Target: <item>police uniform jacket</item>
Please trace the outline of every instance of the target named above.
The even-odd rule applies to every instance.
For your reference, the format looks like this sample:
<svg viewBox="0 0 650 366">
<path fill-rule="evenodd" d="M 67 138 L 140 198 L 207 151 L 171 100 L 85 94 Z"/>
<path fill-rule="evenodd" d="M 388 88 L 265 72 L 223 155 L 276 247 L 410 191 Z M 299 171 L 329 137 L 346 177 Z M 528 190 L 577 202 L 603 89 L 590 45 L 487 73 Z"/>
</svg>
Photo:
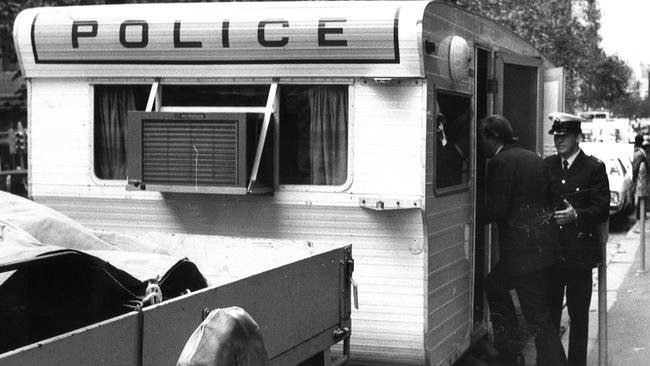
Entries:
<svg viewBox="0 0 650 366">
<path fill-rule="evenodd" d="M 599 225 L 608 219 L 610 198 L 609 189 L 609 184 L 604 163 L 580 150 L 574 161 L 566 172 L 562 169 L 562 158 L 556 154 L 545 159 L 544 164 L 549 180 L 554 205 L 556 209 L 565 209 L 564 198 L 573 206 L 577 213 L 577 220 L 559 227 L 559 241 L 556 253 L 560 264 L 575 268 L 593 268 L 602 262 L 601 244 L 598 235 Z"/>
<path fill-rule="evenodd" d="M 513 277 L 539 270 L 550 265 L 554 257 L 549 244 L 558 238 L 548 236 L 553 234 L 553 225 L 549 220 L 551 213 L 550 196 L 544 175 L 543 160 L 533 152 L 513 145 L 506 145 L 488 162 L 487 196 L 485 204 L 479 208 L 479 219 L 480 223 L 496 222 L 498 227 L 499 263 L 507 276 Z"/>
</svg>

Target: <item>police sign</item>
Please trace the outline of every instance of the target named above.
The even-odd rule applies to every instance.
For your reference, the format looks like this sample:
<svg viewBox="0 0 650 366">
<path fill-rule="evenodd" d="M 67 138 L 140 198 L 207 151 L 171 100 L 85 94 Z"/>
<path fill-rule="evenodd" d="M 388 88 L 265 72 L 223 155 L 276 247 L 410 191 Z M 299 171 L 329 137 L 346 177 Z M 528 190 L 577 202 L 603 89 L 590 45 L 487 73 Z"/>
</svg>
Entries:
<svg viewBox="0 0 650 366">
<path fill-rule="evenodd" d="M 58 8 L 52 11 L 41 11 L 33 17 L 31 27 L 31 45 L 35 63 L 74 64 L 112 63 L 123 64 L 226 64 L 307 63 L 399 63 L 398 27 L 400 7 L 395 5 L 378 7 L 369 12 L 347 12 L 325 6 L 307 11 L 285 8 L 236 7 L 219 4 L 186 4 L 182 7 L 161 7 L 153 13 L 150 7 L 130 5 L 127 12 L 120 6 Z"/>
</svg>

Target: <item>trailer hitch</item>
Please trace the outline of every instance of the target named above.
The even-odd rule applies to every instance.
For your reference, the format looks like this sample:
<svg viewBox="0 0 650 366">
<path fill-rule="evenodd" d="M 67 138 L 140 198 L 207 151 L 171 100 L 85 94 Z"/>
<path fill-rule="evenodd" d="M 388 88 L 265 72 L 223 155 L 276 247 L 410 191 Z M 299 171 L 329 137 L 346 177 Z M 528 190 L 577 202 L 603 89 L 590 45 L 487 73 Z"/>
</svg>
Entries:
<svg viewBox="0 0 650 366">
<path fill-rule="evenodd" d="M 350 330 L 347 326 L 342 328 L 338 328 L 333 331 L 333 339 L 335 343 L 337 343 L 344 339 L 348 338 L 350 335 Z"/>
</svg>

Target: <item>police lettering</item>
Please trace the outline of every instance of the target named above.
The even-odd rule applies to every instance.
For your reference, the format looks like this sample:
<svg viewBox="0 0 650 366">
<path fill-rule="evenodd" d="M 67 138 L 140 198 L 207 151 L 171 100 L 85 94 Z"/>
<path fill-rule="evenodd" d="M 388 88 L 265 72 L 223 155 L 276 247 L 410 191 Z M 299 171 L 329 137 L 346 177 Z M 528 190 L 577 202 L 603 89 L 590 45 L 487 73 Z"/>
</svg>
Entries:
<svg viewBox="0 0 650 366">
<path fill-rule="evenodd" d="M 333 28 L 327 27 L 327 23 L 345 23 L 346 19 L 337 18 L 339 19 L 331 18 L 325 19 L 320 19 L 318 25 L 318 47 L 329 46 L 335 46 L 339 47 L 342 46 L 344 47 L 348 45 L 346 40 L 330 40 L 326 39 L 326 34 L 343 34 L 343 28 Z"/>
<path fill-rule="evenodd" d="M 126 48 L 145 48 L 148 44 L 148 23 L 143 20 L 127 20 L 120 25 L 119 34 L 119 39 L 121 44 Z M 126 31 L 127 27 L 140 27 L 141 30 L 140 39 L 139 41 L 130 41 L 126 39 Z"/>
<path fill-rule="evenodd" d="M 289 23 L 285 20 L 263 20 L 258 23 L 258 40 L 259 44 L 265 47 L 282 47 L 287 45 L 289 41 L 289 37 L 282 37 L 278 40 L 267 40 L 265 37 L 265 29 L 267 25 L 280 24 L 284 28 L 289 28 Z"/>
<path fill-rule="evenodd" d="M 290 29 L 290 21 L 283 19 L 267 19 L 257 22 L 257 40 L 260 46 L 271 48 L 284 47 L 289 44 L 290 38 L 286 30 Z M 343 38 L 344 30 L 342 25 L 348 21 L 344 18 L 320 18 L 317 24 L 317 47 L 347 47 L 347 40 Z M 126 20 L 119 25 L 119 43 L 125 48 L 146 48 L 149 43 L 149 23 L 144 20 Z M 76 20 L 72 22 L 71 33 L 72 48 L 76 49 L 80 48 L 80 43 L 85 39 L 90 40 L 98 36 L 100 26 L 97 20 Z M 173 48 L 202 48 L 204 44 L 200 41 L 182 37 L 182 23 L 179 19 L 173 23 Z M 221 47 L 230 48 L 230 40 L 231 22 L 226 19 L 221 22 Z M 270 34 L 271 29 L 275 35 Z"/>
<path fill-rule="evenodd" d="M 177 20 L 174 24 L 174 48 L 201 48 L 203 44 L 199 41 L 186 41 L 184 42 L 180 40 L 181 22 Z"/>
<path fill-rule="evenodd" d="M 79 37 L 97 37 L 98 23 L 97 21 L 74 21 L 72 25 L 72 32 L 71 36 L 72 40 L 72 48 L 79 48 Z M 90 30 L 80 31 L 79 28 L 81 27 L 86 28 L 90 27 Z"/>
</svg>

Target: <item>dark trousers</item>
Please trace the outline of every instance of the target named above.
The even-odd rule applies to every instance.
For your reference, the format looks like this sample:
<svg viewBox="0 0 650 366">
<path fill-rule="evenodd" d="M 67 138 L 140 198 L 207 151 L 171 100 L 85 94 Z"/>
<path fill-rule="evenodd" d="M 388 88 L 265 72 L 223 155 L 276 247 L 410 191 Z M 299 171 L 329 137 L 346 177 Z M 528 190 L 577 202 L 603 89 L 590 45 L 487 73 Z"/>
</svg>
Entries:
<svg viewBox="0 0 650 366">
<path fill-rule="evenodd" d="M 561 366 L 567 364 L 567 359 L 564 352 L 559 335 L 558 327 L 554 325 L 551 319 L 548 301 L 548 290 L 547 285 L 548 275 L 546 271 L 538 271 L 515 277 L 506 276 L 503 268 L 498 263 L 487 277 L 485 282 L 487 299 L 489 304 L 495 339 L 495 346 L 504 357 L 504 361 L 513 361 L 517 352 L 521 350 L 515 306 L 510 292 L 511 288 L 515 290 L 524 316 L 535 337 L 535 343 L 538 366 Z"/>
<path fill-rule="evenodd" d="M 551 315 L 554 325 L 559 328 L 560 324 L 564 297 L 566 294 L 566 300 L 568 312 L 570 320 L 568 361 L 570 366 L 586 366 L 587 362 L 587 358 L 589 310 L 592 294 L 592 268 L 573 268 L 569 269 L 564 266 L 556 266 L 549 276 L 549 300 L 551 308 Z"/>
</svg>

